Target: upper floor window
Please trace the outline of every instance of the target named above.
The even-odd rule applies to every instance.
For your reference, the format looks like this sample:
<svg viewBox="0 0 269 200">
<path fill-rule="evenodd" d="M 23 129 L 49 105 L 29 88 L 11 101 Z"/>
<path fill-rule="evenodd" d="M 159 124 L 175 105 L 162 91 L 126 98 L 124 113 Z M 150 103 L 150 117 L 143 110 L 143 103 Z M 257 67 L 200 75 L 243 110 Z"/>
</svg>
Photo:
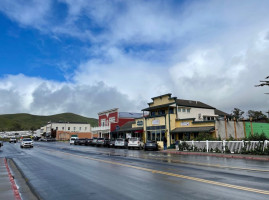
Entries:
<svg viewBox="0 0 269 200">
<path fill-rule="evenodd" d="M 87 129 L 87 127 L 85 127 L 85 132 Z"/>
<path fill-rule="evenodd" d="M 62 127 L 62 130 L 64 130 L 64 127 Z"/>
<path fill-rule="evenodd" d="M 101 121 L 101 126 L 105 126 L 106 121 L 107 120 L 103 119 Z"/>
<path fill-rule="evenodd" d="M 159 113 L 160 115 L 164 115 L 165 114 L 165 110 L 160 110 Z"/>
<path fill-rule="evenodd" d="M 73 127 L 74 132 L 76 129 L 76 127 Z"/>
<path fill-rule="evenodd" d="M 80 126 L 79 128 L 80 132 L 82 129 Z"/>
<path fill-rule="evenodd" d="M 156 115 L 155 111 L 152 111 L 151 114 L 151 116 L 155 116 Z"/>
<path fill-rule="evenodd" d="M 68 130 L 70 130 L 70 127 L 68 127 Z"/>
<path fill-rule="evenodd" d="M 181 112 L 181 108 L 178 108 L 178 112 Z"/>
<path fill-rule="evenodd" d="M 190 113 L 190 108 L 188 108 L 187 111 L 187 113 Z"/>
<path fill-rule="evenodd" d="M 169 108 L 169 113 L 172 114 L 174 113 L 174 109 L 173 108 Z"/>
<path fill-rule="evenodd" d="M 109 117 L 109 122 L 115 122 L 115 117 L 111 117 L 110 119 Z"/>
<path fill-rule="evenodd" d="M 56 127 L 56 130 L 58 130 L 58 127 Z"/>
<path fill-rule="evenodd" d="M 184 108 L 182 108 L 182 112 L 186 112 L 186 109 Z"/>
</svg>

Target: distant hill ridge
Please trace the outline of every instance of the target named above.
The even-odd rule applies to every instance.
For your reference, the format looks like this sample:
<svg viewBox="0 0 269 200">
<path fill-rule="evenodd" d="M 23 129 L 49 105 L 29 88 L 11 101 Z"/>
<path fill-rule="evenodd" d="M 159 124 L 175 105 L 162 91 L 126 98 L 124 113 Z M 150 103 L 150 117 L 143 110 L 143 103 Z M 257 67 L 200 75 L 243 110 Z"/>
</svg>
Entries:
<svg viewBox="0 0 269 200">
<path fill-rule="evenodd" d="M 32 115 L 30 114 L 24 113 L 20 113 L 18 114 L 6 114 L 0 115 L 0 131 L 9 131 L 30 130 L 34 130 L 38 129 L 42 126 L 46 125 L 49 122 L 60 122 L 81 123 L 88 123 L 92 125 L 90 126 L 98 126 L 98 120 L 94 118 L 89 118 L 79 115 L 72 113 L 65 113 L 47 116 Z"/>
</svg>

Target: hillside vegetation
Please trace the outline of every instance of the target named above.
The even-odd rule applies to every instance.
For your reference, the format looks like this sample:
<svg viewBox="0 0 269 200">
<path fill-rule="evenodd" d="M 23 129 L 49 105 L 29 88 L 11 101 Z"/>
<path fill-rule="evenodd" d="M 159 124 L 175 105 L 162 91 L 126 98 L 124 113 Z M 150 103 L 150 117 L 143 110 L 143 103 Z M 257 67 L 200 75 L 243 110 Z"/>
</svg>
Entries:
<svg viewBox="0 0 269 200">
<path fill-rule="evenodd" d="M 47 116 L 42 116 L 34 115 L 23 113 L 19 114 L 8 114 L 0 115 L 0 131 L 9 131 L 30 130 L 36 130 L 45 125 L 49 122 L 79 122 L 90 123 L 92 127 L 93 126 L 97 126 L 98 124 L 98 120 L 94 118 L 89 118 L 81 116 L 76 114 L 70 113 L 64 113 L 55 115 Z"/>
</svg>

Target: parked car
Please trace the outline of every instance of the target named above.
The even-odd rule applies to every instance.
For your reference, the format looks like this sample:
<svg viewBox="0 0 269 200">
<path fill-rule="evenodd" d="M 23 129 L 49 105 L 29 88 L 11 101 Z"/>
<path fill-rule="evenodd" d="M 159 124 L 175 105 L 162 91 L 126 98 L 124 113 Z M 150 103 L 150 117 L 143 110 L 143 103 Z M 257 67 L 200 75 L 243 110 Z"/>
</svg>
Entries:
<svg viewBox="0 0 269 200">
<path fill-rule="evenodd" d="M 92 145 L 92 143 L 93 139 L 88 139 L 85 141 L 85 145 L 88 146 Z"/>
<path fill-rule="evenodd" d="M 96 144 L 96 146 L 104 146 L 104 140 L 106 139 L 102 138 L 98 138 Z"/>
<path fill-rule="evenodd" d="M 121 138 L 119 138 L 115 140 L 115 148 L 119 147 L 122 148 L 127 148 L 128 144 L 129 143 L 125 140 L 127 139 Z"/>
<path fill-rule="evenodd" d="M 28 147 L 33 148 L 33 143 L 32 139 L 28 138 L 25 138 L 21 140 L 20 148 L 21 146 L 21 148 Z"/>
<path fill-rule="evenodd" d="M 104 145 L 102 146 L 106 147 L 110 147 L 110 139 L 107 139 L 107 137 L 104 141 Z"/>
<path fill-rule="evenodd" d="M 144 149 L 145 151 L 150 150 L 154 150 L 158 151 L 158 145 L 156 141 L 148 140 L 147 141 L 144 146 Z"/>
<path fill-rule="evenodd" d="M 70 145 L 74 144 L 75 140 L 79 138 L 77 137 L 70 137 L 70 143 L 69 141 Z"/>
<path fill-rule="evenodd" d="M 9 141 L 9 143 L 16 143 L 17 141 L 16 137 L 11 137 Z"/>
<path fill-rule="evenodd" d="M 128 149 L 133 148 L 143 149 L 144 145 L 143 141 L 141 141 L 141 139 L 137 137 L 133 137 L 129 139 L 128 145 Z"/>
<path fill-rule="evenodd" d="M 92 145 L 91 143 L 92 146 L 96 146 L 97 142 L 97 138 L 95 136 L 92 141 Z"/>
<path fill-rule="evenodd" d="M 109 146 L 110 148 L 115 147 L 115 139 L 111 139 L 109 142 Z"/>
<path fill-rule="evenodd" d="M 87 138 L 79 138 L 80 139 L 76 139 L 74 142 L 75 145 L 85 145 L 86 143 Z"/>
</svg>

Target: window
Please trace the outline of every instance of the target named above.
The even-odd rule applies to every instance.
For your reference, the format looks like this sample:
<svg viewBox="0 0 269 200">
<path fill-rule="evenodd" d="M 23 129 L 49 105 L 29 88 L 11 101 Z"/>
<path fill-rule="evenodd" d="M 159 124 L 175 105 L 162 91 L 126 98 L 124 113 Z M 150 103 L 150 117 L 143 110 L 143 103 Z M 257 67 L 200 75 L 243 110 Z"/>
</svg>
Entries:
<svg viewBox="0 0 269 200">
<path fill-rule="evenodd" d="M 58 130 L 58 127 L 56 127 L 56 130 Z"/>
<path fill-rule="evenodd" d="M 182 108 L 182 112 L 186 112 L 186 109 L 184 108 Z"/>
<path fill-rule="evenodd" d="M 178 108 L 178 112 L 181 112 L 181 108 Z"/>
<path fill-rule="evenodd" d="M 160 115 L 164 115 L 165 114 L 165 110 L 160 110 L 159 113 Z"/>
<path fill-rule="evenodd" d="M 82 129 L 80 126 L 79 128 L 80 132 Z"/>
<path fill-rule="evenodd" d="M 115 122 L 115 117 L 111 117 L 110 119 L 109 117 L 109 122 Z"/>
<path fill-rule="evenodd" d="M 85 127 L 85 132 L 87 129 L 87 127 Z"/>
<path fill-rule="evenodd" d="M 169 113 L 172 114 L 174 113 L 174 109 L 173 108 L 169 108 Z"/>
<path fill-rule="evenodd" d="M 187 111 L 187 113 L 190 113 L 190 108 L 188 108 Z"/>
<path fill-rule="evenodd" d="M 76 129 L 76 127 L 73 127 L 74 132 Z"/>
<path fill-rule="evenodd" d="M 62 130 L 64 130 L 64 127 L 62 127 Z"/>
<path fill-rule="evenodd" d="M 105 126 L 105 124 L 106 120 L 104 119 L 102 119 L 101 122 L 101 126 Z"/>
<path fill-rule="evenodd" d="M 70 130 L 70 127 L 68 127 L 68 130 Z"/>
</svg>

